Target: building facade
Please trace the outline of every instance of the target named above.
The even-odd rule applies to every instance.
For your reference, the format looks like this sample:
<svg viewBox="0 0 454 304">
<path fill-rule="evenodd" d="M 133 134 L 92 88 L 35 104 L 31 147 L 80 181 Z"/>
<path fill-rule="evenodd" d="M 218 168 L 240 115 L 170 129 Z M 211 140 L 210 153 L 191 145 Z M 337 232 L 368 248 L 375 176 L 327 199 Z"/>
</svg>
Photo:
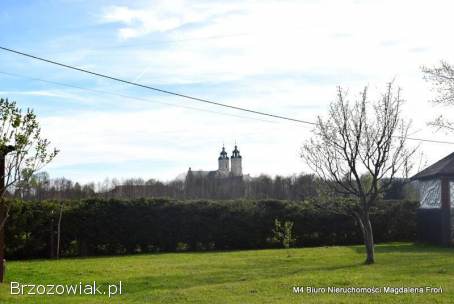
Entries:
<svg viewBox="0 0 454 304">
<path fill-rule="evenodd" d="M 224 147 L 223 146 L 218 159 L 218 169 L 213 171 L 193 170 L 190 167 L 187 173 L 185 181 L 185 185 L 186 197 L 199 198 L 203 197 L 210 198 L 231 198 L 244 196 L 244 185 L 242 167 L 242 157 L 236 144 L 230 159 Z"/>
</svg>

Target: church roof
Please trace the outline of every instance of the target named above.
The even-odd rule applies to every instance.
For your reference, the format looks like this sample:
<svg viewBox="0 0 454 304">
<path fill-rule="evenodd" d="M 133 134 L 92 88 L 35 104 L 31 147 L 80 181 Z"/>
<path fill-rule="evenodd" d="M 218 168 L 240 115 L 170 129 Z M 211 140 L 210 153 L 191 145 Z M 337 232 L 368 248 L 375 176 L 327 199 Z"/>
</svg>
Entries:
<svg viewBox="0 0 454 304">
<path fill-rule="evenodd" d="M 209 171 L 197 170 L 195 171 L 191 171 L 192 175 L 197 178 L 197 177 L 199 178 L 206 177 L 210 175 L 215 173 L 217 171 Z"/>
<path fill-rule="evenodd" d="M 231 176 L 230 172 L 226 172 L 221 170 L 207 171 L 199 170 L 193 171 L 191 170 L 186 177 L 187 179 L 189 175 L 189 173 L 192 178 L 196 179 L 200 179 L 223 178 L 235 178 Z"/>
<path fill-rule="evenodd" d="M 220 160 L 221 159 L 228 159 L 227 152 L 226 153 L 225 148 L 223 145 L 222 150 L 218 159 Z"/>
<path fill-rule="evenodd" d="M 241 158 L 240 151 L 238 149 L 237 145 L 235 145 L 235 149 L 232 151 L 232 155 L 231 158 Z"/>
<path fill-rule="evenodd" d="M 454 177 L 454 153 L 449 154 L 449 155 L 433 164 L 415 175 L 410 179 L 414 180 L 423 179 L 427 179 L 437 177 Z"/>
</svg>

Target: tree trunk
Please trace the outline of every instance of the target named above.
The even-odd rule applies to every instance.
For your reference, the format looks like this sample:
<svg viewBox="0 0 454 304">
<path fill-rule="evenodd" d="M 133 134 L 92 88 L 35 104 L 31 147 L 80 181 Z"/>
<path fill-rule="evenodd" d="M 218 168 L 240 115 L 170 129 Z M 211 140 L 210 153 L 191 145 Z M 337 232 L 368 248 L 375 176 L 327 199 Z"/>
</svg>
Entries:
<svg viewBox="0 0 454 304">
<path fill-rule="evenodd" d="M 3 203 L 4 202 L 0 202 L 0 223 L 4 223 L 0 226 L 0 283 L 3 283 L 5 266 L 5 256 L 4 239 L 5 235 L 4 230 L 5 232 L 4 226 L 5 228 L 4 222 L 6 219 L 6 209 Z"/>
<path fill-rule="evenodd" d="M 1 150 L 0 159 L 0 199 L 0 283 L 3 283 L 4 279 L 5 265 L 6 261 L 5 256 L 5 230 L 6 222 L 8 215 L 8 210 L 3 197 L 5 190 L 5 153 Z"/>
<path fill-rule="evenodd" d="M 61 224 L 63 209 L 63 203 L 61 203 L 60 207 L 60 211 L 59 216 L 57 230 L 57 247 L 56 258 L 59 259 L 60 255 L 60 251 L 61 233 Z"/>
<path fill-rule="evenodd" d="M 364 225 L 365 225 L 365 238 L 364 240 L 366 248 L 366 253 L 367 255 L 365 263 L 368 264 L 372 264 L 375 262 L 374 251 L 374 243 L 372 226 L 369 217 L 367 213 L 366 217 Z"/>
<path fill-rule="evenodd" d="M 53 211 L 51 216 L 50 233 L 50 257 L 52 260 L 55 256 L 54 235 L 54 224 Z"/>
<path fill-rule="evenodd" d="M 364 215 L 360 216 L 358 214 L 357 218 L 361 228 L 363 235 L 364 244 L 366 249 L 366 257 L 365 264 L 372 264 L 375 262 L 374 249 L 374 243 L 372 226 L 370 220 L 369 215 L 370 214 L 366 213 Z"/>
</svg>

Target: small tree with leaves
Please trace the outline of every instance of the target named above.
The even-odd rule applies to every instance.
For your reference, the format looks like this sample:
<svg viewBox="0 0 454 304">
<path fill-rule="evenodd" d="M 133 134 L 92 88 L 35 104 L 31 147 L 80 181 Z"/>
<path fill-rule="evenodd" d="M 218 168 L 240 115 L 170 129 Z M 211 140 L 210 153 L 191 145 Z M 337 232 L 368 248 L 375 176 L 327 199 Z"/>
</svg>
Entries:
<svg viewBox="0 0 454 304">
<path fill-rule="evenodd" d="M 294 223 L 290 221 L 286 221 L 282 223 L 282 222 L 277 219 L 275 219 L 274 223 L 274 227 L 272 231 L 273 235 L 272 236 L 272 240 L 274 243 L 278 243 L 282 245 L 287 251 L 287 256 L 289 257 L 290 256 L 289 249 L 293 244 L 296 240 L 293 236 L 293 227 Z"/>
<path fill-rule="evenodd" d="M 41 130 L 36 116 L 32 109 L 28 109 L 24 112 L 19 108 L 15 102 L 11 102 L 6 99 L 0 99 L 0 167 L 4 167 L 0 171 L 0 265 L 4 258 L 4 238 L 3 238 L 5 227 L 9 214 L 10 206 L 4 198 L 7 189 L 12 189 L 28 183 L 22 181 L 31 177 L 33 173 L 37 171 L 54 159 L 59 151 L 50 148 L 50 142 L 41 136 Z M 3 282 L 3 270 L 0 275 L 0 282 Z"/>
</svg>

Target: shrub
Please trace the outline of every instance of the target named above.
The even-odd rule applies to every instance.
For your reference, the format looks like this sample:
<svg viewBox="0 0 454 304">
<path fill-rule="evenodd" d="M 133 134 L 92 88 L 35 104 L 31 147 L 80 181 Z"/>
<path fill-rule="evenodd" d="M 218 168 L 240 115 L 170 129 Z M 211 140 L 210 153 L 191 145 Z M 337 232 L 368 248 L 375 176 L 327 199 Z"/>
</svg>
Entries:
<svg viewBox="0 0 454 304">
<path fill-rule="evenodd" d="M 127 254 L 141 252 L 250 249 L 267 248 L 273 247 L 269 242 L 270 230 L 275 226 L 275 219 L 294 223 L 291 238 L 295 238 L 295 246 L 310 246 L 356 244 L 361 243 L 360 229 L 351 217 L 316 208 L 309 202 L 269 200 L 258 201 L 248 200 L 220 201 L 180 201 L 165 199 L 111 200 L 90 199 L 78 201 L 66 201 L 61 226 L 61 256 Z M 59 201 L 28 202 L 18 200 L 13 202 L 6 231 L 6 250 L 8 259 L 43 258 L 51 256 L 51 250 L 56 250 L 56 229 L 59 206 Z M 376 242 L 403 241 L 412 241 L 415 237 L 415 212 L 418 202 L 404 201 L 385 201 L 379 203 L 371 214 Z"/>
</svg>

